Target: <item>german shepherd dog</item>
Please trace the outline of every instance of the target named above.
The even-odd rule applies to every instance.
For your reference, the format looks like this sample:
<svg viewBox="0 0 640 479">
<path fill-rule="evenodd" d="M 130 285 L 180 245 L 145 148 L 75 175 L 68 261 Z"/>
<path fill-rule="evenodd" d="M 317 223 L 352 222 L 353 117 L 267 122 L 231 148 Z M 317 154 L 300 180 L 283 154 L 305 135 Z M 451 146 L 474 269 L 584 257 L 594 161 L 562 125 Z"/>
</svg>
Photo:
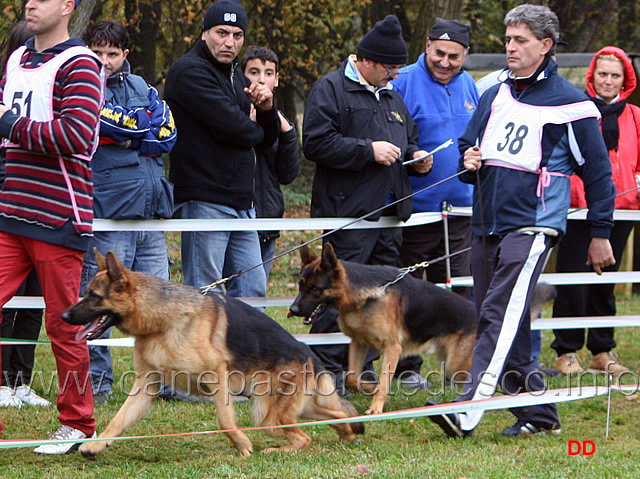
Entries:
<svg viewBox="0 0 640 479">
<path fill-rule="evenodd" d="M 322 366 L 309 347 L 298 341 L 271 318 L 238 300 L 218 294 L 204 295 L 194 288 L 162 280 L 156 277 L 127 269 L 110 250 L 105 257 L 94 249 L 99 271 L 88 287 L 85 297 L 63 314 L 63 319 L 73 325 L 90 325 L 78 334 L 78 339 L 97 337 L 112 325 L 135 338 L 134 363 L 137 375 L 130 395 L 99 438 L 116 437 L 150 411 L 160 389 L 159 377 L 178 388 L 214 398 L 217 409 L 219 423 L 242 457 L 252 454 L 252 443 L 244 432 L 238 430 L 229 394 L 242 391 L 253 396 L 252 414 L 255 425 L 272 426 L 297 423 L 298 418 L 321 420 L 357 416 L 357 410 L 348 402 L 340 398 L 330 375 L 320 374 Z M 311 439 L 300 427 L 265 430 L 272 436 L 285 436 L 289 445 L 264 449 L 263 452 L 288 451 L 309 447 Z M 353 441 L 355 435 L 364 433 L 363 423 L 333 424 L 341 440 Z M 81 444 L 80 451 L 84 456 L 95 456 L 113 442 L 106 440 Z"/>
<path fill-rule="evenodd" d="M 395 267 L 368 265 L 338 260 L 330 243 L 326 243 L 319 258 L 306 246 L 301 249 L 302 266 L 299 283 L 299 293 L 290 308 L 291 314 L 305 317 L 308 324 L 325 304 L 332 306 L 338 311 L 338 327 L 350 338 L 347 385 L 356 390 L 369 347 L 382 355 L 381 387 L 360 384 L 361 388 L 370 393 L 375 392 L 370 408 L 364 414 L 378 414 L 382 412 L 396 367 L 400 357 L 422 353 L 437 353 L 440 360 L 444 360 L 447 376 L 455 379 L 454 373 L 460 371 L 469 372 L 477 328 L 474 303 L 459 295 L 409 275 L 385 288 L 381 288 L 398 277 L 400 270 Z"/>
</svg>

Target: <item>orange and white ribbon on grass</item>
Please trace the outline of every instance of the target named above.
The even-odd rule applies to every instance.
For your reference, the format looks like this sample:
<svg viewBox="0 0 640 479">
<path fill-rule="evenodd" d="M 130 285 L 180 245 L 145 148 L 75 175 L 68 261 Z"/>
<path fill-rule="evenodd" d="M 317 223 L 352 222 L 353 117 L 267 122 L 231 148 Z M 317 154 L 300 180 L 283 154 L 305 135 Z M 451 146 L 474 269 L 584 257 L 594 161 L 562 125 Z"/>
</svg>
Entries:
<svg viewBox="0 0 640 479">
<path fill-rule="evenodd" d="M 250 431 L 296 427 L 304 427 L 345 423 L 384 421 L 424 417 L 443 414 L 493 410 L 572 401 L 591 398 L 604 395 L 612 391 L 617 391 L 625 395 L 637 394 L 638 386 L 625 386 L 613 385 L 608 387 L 604 386 L 579 387 L 541 391 L 537 393 L 523 393 L 512 396 L 498 396 L 481 400 L 452 403 L 382 413 L 378 415 L 362 416 L 341 419 L 316 421 L 276 426 L 259 426 L 240 428 L 233 431 Z M 119 441 L 142 439 L 191 436 L 232 432 L 228 430 L 211 430 L 207 431 L 188 432 L 140 436 L 124 436 L 112 438 L 94 438 L 67 440 L 0 440 L 0 449 L 28 447 L 36 447 L 41 445 L 91 442 L 108 440 Z"/>
</svg>

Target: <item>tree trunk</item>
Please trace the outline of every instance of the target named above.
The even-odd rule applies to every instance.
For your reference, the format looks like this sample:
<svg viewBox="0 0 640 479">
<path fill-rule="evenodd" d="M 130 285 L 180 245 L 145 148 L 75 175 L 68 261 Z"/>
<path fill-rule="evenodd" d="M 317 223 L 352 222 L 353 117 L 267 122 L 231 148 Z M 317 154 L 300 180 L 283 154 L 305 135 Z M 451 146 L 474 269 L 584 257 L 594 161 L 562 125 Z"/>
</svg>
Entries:
<svg viewBox="0 0 640 479">
<path fill-rule="evenodd" d="M 96 4 L 96 0 L 84 0 L 77 8 L 70 23 L 69 31 L 71 37 L 82 37 L 91 16 L 93 10 Z"/>
<path fill-rule="evenodd" d="M 420 9 L 412 34 L 411 41 L 409 47 L 409 62 L 415 62 L 421 53 L 425 52 L 428 33 L 435 22 L 436 17 L 439 17 L 450 20 L 461 18 L 463 12 L 464 0 L 428 0 L 421 3 Z"/>
<path fill-rule="evenodd" d="M 132 72 L 141 76 L 149 83 L 153 85 L 157 84 L 157 69 L 156 65 L 158 36 L 161 31 L 161 14 L 162 0 L 125 0 L 125 16 L 128 20 L 127 27 L 131 40 L 130 53 L 128 58 L 132 68 Z"/>
</svg>

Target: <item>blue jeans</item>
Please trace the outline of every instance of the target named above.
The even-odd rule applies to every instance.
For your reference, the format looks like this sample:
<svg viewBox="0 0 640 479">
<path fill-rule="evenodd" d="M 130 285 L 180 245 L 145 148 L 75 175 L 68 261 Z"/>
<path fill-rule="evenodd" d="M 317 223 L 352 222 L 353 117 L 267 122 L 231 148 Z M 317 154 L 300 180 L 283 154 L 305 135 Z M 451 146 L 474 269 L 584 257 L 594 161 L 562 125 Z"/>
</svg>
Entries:
<svg viewBox="0 0 640 479">
<path fill-rule="evenodd" d="M 262 263 L 259 239 L 256 231 L 235 231 L 231 232 L 182 232 L 182 264 L 185 284 L 199 288 Z M 190 201 L 177 205 L 175 216 L 184 219 L 190 218 L 203 219 L 240 219 L 255 218 L 255 210 L 238 210 L 222 205 L 196 201 Z M 229 281 L 225 285 L 227 295 L 237 297 L 266 297 L 266 278 L 264 268 L 258 267 Z M 224 289 L 220 285 L 215 291 L 224 293 Z"/>
<path fill-rule="evenodd" d="M 119 259 L 126 267 L 135 271 L 150 274 L 169 281 L 169 268 L 168 257 L 164 233 L 160 231 L 141 232 L 135 231 L 121 231 L 119 232 L 96 232 L 91 240 L 88 251 L 84 256 L 84 260 L 80 291 L 80 295 L 84 296 L 87 286 L 98 270 L 93 251 L 94 246 L 104 255 L 110 250 L 114 252 Z M 89 346 L 90 364 L 90 372 L 94 394 L 111 391 L 113 380 L 113 374 L 112 363 L 109 348 L 104 346 Z M 111 327 L 101 335 L 99 339 L 106 339 L 110 337 Z"/>
</svg>

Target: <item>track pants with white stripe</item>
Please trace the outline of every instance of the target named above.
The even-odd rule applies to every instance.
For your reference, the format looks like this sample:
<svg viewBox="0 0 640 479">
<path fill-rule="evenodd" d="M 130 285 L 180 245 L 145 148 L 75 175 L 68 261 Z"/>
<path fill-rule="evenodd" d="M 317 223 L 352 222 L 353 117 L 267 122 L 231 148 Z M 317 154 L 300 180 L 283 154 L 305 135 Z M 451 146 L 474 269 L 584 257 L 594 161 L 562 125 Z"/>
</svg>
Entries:
<svg viewBox="0 0 640 479">
<path fill-rule="evenodd" d="M 474 236 L 472 246 L 472 267 L 478 326 L 469 381 L 465 386 L 465 393 L 454 401 L 476 400 L 491 397 L 498 387 L 506 394 L 517 394 L 528 391 L 541 391 L 546 389 L 541 377 L 536 373 L 531 354 L 530 316 L 529 307 L 536 284 L 546 262 L 550 250 L 556 242 L 556 238 L 543 233 L 523 232 L 512 232 L 502 236 Z M 559 427 L 560 423 L 555 405 L 549 404 L 509 409 L 520 420 L 524 420 L 544 429 Z M 480 423 L 483 411 L 470 411 L 460 415 L 461 428 L 466 431 L 472 430 Z"/>
</svg>

